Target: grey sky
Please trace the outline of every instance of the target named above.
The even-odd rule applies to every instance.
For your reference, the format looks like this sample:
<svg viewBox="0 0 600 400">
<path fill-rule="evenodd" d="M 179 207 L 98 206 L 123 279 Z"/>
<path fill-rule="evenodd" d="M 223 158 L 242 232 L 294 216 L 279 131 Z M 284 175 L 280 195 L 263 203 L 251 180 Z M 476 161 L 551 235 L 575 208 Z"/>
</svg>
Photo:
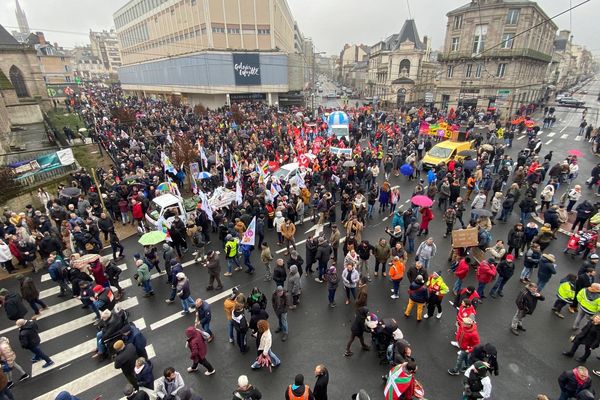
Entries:
<svg viewBox="0 0 600 400">
<path fill-rule="evenodd" d="M 314 41 L 317 51 L 324 51 L 330 54 L 338 54 L 345 43 L 360 43 L 371 45 L 388 36 L 399 31 L 404 20 L 409 17 L 406 1 L 400 0 L 377 0 L 368 2 L 356 0 L 287 0 L 293 14 L 305 36 L 311 37 Z M 90 28 L 94 30 L 108 29 L 113 26 L 112 14 L 128 0 L 20 0 L 21 6 L 26 12 L 31 30 L 44 30 L 47 39 L 67 47 L 88 43 L 87 33 Z M 446 20 L 445 13 L 470 1 L 471 0 L 410 0 L 412 16 L 416 21 L 420 36 L 428 35 L 433 41 L 433 48 L 438 49 L 441 45 L 445 31 Z M 600 1 L 593 0 L 571 12 L 574 42 L 585 45 L 595 53 L 600 55 L 600 47 L 594 37 L 597 24 L 597 17 L 600 13 Z M 15 6 L 14 0 L 0 0 L 0 23 L 10 31 L 16 29 Z M 550 17 L 569 7 L 569 0 L 539 0 L 538 2 Z M 569 29 L 570 23 L 569 13 L 554 20 L 561 29 Z M 578 4 L 584 0 L 572 0 L 573 5 Z"/>
</svg>

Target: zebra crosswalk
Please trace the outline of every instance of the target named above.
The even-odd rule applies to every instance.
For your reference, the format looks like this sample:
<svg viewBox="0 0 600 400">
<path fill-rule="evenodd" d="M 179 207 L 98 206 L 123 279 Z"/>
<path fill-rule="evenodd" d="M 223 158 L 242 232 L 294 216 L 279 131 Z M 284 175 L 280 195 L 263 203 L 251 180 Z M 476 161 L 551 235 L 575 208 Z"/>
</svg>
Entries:
<svg viewBox="0 0 600 400">
<path fill-rule="evenodd" d="M 119 369 L 115 369 L 113 363 L 109 361 L 100 362 L 90 357 L 96 348 L 96 328 L 93 324 L 96 315 L 89 309 L 83 311 L 81 301 L 77 298 L 56 297 L 60 292 L 58 285 L 52 281 L 48 274 L 39 275 L 40 296 L 49 306 L 37 319 L 42 350 L 54 361 L 53 365 L 43 369 L 42 363 L 32 363 L 30 372 L 31 380 L 17 385 L 13 390 L 16 398 L 28 398 L 36 400 L 54 400 L 58 393 L 65 390 L 76 396 L 93 397 L 111 390 L 123 387 L 126 382 Z M 181 314 L 181 308 L 161 309 L 156 313 L 151 310 L 142 314 L 140 306 L 143 291 L 135 287 L 136 283 L 131 277 L 123 274 L 120 283 L 121 288 L 132 288 L 118 304 L 121 309 L 128 310 L 131 322 L 147 337 L 150 332 L 158 331 L 160 335 L 173 323 L 188 324 L 193 323 L 193 316 L 185 316 Z M 9 337 L 12 343 L 18 343 L 18 328 L 11 323 L 11 326 L 4 325 L 0 335 Z M 230 288 L 204 300 L 210 304 L 223 299 L 233 293 Z M 164 282 L 165 278 L 159 278 L 164 274 L 156 273 L 151 275 L 152 285 L 158 289 L 162 288 L 158 282 Z M 147 353 L 151 359 L 157 356 L 155 347 L 150 343 L 147 347 Z M 26 356 L 19 354 L 18 358 L 26 369 L 28 364 Z M 186 268 L 197 264 L 192 260 L 181 264 Z M 123 271 L 127 271 L 127 264 L 122 264 L 118 267 Z M 156 299 L 157 304 L 163 304 L 162 300 Z"/>
</svg>

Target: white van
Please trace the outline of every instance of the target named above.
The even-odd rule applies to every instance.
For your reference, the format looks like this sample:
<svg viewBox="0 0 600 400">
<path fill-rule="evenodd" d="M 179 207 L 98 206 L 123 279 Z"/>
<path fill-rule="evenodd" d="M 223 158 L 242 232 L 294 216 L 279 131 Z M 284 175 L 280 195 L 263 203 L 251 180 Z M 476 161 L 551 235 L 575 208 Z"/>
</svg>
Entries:
<svg viewBox="0 0 600 400">
<path fill-rule="evenodd" d="M 185 224 L 187 220 L 187 213 L 183 203 L 183 199 L 170 193 L 168 193 L 156 197 L 151 201 L 145 217 L 148 224 L 155 229 L 159 229 L 157 225 L 159 221 L 167 221 L 169 224 L 175 216 L 178 214 Z"/>
</svg>

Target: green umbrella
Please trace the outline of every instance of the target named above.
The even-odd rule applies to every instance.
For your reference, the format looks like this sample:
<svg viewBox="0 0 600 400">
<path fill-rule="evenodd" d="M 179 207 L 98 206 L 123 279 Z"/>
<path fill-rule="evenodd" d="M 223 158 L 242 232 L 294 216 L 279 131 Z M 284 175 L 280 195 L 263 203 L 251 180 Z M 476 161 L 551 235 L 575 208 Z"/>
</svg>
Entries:
<svg viewBox="0 0 600 400">
<path fill-rule="evenodd" d="M 138 240 L 138 243 L 144 246 L 155 245 L 165 240 L 167 235 L 164 232 L 160 231 L 154 231 L 146 233 Z"/>
</svg>

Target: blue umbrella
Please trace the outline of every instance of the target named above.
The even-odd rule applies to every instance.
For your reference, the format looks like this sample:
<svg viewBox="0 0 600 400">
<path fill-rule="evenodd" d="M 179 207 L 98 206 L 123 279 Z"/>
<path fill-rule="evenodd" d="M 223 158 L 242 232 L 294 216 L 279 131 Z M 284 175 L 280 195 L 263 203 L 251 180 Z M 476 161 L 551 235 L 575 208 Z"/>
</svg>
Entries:
<svg viewBox="0 0 600 400">
<path fill-rule="evenodd" d="M 404 176 L 409 176 L 413 174 L 414 170 L 414 169 L 411 165 L 407 164 L 405 164 L 401 166 L 400 171 Z"/>
<path fill-rule="evenodd" d="M 211 173 L 205 171 L 202 171 L 197 173 L 195 178 L 199 180 L 207 179 L 213 176 L 211 175 L 213 174 L 209 174 Z"/>
</svg>

